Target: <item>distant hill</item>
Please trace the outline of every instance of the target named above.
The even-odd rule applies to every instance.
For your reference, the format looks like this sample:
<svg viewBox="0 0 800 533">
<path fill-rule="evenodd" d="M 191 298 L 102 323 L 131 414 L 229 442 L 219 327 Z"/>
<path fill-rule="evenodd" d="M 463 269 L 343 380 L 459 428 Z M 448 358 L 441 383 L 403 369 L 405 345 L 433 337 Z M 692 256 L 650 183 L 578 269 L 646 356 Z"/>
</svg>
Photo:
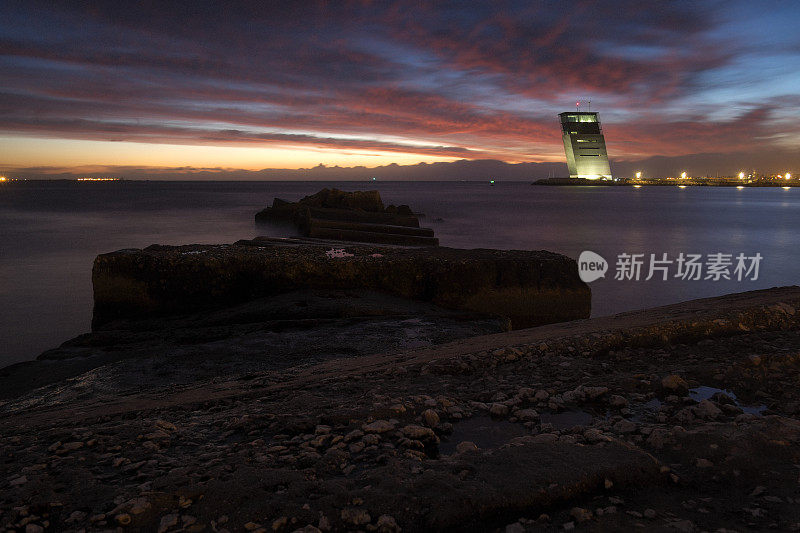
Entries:
<svg viewBox="0 0 800 533">
<path fill-rule="evenodd" d="M 460 180 L 475 181 L 492 179 L 500 181 L 532 181 L 549 177 L 567 177 L 566 162 L 543 162 L 511 163 L 495 160 L 458 160 L 451 162 L 421 163 L 410 165 L 391 164 L 372 168 L 328 166 L 322 165 L 305 169 L 273 169 L 251 170 L 222 168 L 104 167 L 92 172 L 41 167 L 35 168 L 5 169 L 8 175 L 36 179 L 68 179 L 87 176 L 111 176 L 129 179 L 176 180 L 286 180 L 309 181 L 369 181 L 373 178 L 383 181 L 455 181 Z M 693 154 L 682 156 L 654 156 L 644 159 L 627 161 L 610 158 L 613 176 L 628 177 L 640 169 L 648 177 L 675 176 L 684 171 L 695 176 L 733 175 L 742 170 L 755 170 L 765 173 L 777 173 L 792 172 L 800 175 L 800 151 L 723 154 Z"/>
</svg>

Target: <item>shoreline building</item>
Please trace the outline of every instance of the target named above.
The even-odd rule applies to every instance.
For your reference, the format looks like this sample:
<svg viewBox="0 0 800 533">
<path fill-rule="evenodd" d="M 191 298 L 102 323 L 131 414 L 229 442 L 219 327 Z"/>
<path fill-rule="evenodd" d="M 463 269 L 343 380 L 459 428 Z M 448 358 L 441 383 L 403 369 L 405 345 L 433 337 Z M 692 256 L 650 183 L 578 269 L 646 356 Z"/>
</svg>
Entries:
<svg viewBox="0 0 800 533">
<path fill-rule="evenodd" d="M 612 179 L 604 137 L 598 117 L 596 112 L 584 111 L 572 111 L 559 114 L 562 130 L 562 136 L 570 178 L 595 179 Z"/>
</svg>

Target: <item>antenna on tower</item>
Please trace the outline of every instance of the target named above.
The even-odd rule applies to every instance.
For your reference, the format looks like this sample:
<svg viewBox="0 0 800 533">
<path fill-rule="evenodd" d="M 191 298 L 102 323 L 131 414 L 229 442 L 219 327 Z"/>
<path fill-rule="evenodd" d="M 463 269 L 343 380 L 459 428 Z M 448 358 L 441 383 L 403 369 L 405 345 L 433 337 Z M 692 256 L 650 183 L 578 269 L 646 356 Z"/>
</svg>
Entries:
<svg viewBox="0 0 800 533">
<path fill-rule="evenodd" d="M 581 111 L 581 108 L 583 108 L 583 111 L 587 111 L 587 112 L 591 110 L 591 101 L 587 100 L 578 100 L 576 103 L 576 111 Z"/>
</svg>

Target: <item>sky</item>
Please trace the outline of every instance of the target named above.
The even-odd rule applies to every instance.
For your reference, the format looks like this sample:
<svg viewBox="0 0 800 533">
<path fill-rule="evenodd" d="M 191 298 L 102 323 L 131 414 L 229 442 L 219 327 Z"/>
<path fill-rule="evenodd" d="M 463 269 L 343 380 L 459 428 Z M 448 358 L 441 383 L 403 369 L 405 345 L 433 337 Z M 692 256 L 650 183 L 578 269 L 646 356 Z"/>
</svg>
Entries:
<svg viewBox="0 0 800 533">
<path fill-rule="evenodd" d="M 657 1 L 630 0 L 598 1 L 387 2 L 355 1 L 225 2 L 221 1 L 53 2 L 6 0 L 0 3 L 0 171 L 21 176 L 113 172 L 136 176 L 163 173 L 238 175 L 262 169 L 404 165 L 472 160 L 551 164 L 565 161 L 557 114 L 574 108 L 576 101 L 591 101 L 591 110 L 599 111 L 613 168 L 633 168 L 629 162 L 690 161 L 696 172 L 726 172 L 754 161 L 776 172 L 800 166 L 800 2 L 795 0 Z"/>
</svg>

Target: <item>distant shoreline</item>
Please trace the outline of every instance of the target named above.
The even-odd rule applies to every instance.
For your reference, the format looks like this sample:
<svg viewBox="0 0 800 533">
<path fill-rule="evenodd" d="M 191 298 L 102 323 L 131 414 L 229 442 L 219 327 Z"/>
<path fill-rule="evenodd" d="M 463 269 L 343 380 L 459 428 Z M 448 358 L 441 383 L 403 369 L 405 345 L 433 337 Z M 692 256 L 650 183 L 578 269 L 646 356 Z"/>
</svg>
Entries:
<svg viewBox="0 0 800 533">
<path fill-rule="evenodd" d="M 772 181 L 744 182 L 731 180 L 713 179 L 688 179 L 674 180 L 662 179 L 640 180 L 622 179 L 618 181 L 610 180 L 593 180 L 581 178 L 546 178 L 532 182 L 531 185 L 558 186 L 595 186 L 599 187 L 618 186 L 634 187 L 638 186 L 699 187 L 717 187 L 758 188 L 769 187 L 773 188 L 800 187 L 800 180 L 788 180 L 784 182 Z"/>
</svg>

